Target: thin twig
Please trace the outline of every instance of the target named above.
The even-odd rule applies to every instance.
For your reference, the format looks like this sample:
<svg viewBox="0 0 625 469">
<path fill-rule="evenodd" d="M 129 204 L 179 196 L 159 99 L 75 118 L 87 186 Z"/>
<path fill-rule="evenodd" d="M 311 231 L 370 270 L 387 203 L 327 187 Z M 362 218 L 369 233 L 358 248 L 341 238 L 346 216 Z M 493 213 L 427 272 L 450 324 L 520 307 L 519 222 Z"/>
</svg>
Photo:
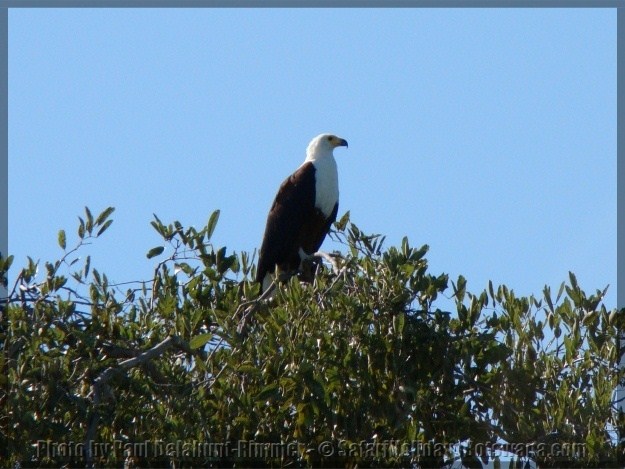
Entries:
<svg viewBox="0 0 625 469">
<path fill-rule="evenodd" d="M 239 324 L 237 328 L 237 333 L 241 334 L 245 327 L 247 323 L 250 316 L 257 310 L 260 303 L 265 300 L 271 297 L 276 287 L 276 279 L 274 279 L 268 288 L 257 298 L 253 300 L 241 303 L 233 315 L 233 319 L 237 318 L 241 314 L 241 310 L 244 309 L 245 310 L 240 320 Z"/>
<path fill-rule="evenodd" d="M 11 292 L 6 299 L 8 304 L 9 301 L 8 300 L 13 297 L 17 288 L 19 283 L 20 283 L 23 278 L 23 271 L 20 271 L 15 281 L 12 289 Z"/>
</svg>

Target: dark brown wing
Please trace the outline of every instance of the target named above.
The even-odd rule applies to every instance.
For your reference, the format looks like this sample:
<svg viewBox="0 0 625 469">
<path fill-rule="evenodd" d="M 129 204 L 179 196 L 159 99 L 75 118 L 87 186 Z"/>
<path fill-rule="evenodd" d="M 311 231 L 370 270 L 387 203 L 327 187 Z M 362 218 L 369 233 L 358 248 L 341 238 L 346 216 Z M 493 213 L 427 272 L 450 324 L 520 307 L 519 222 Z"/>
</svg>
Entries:
<svg viewBox="0 0 625 469">
<path fill-rule="evenodd" d="M 321 211 L 315 208 L 312 215 L 304 221 L 304 225 L 302 230 L 299 244 L 307 254 L 312 254 L 318 251 L 322 244 L 332 224 L 336 219 L 338 208 L 338 203 L 337 201 L 328 219 L 323 215 Z"/>
<path fill-rule="evenodd" d="M 298 252 L 301 245 L 301 236 L 306 220 L 313 216 L 315 209 L 315 166 L 311 163 L 306 163 L 299 168 L 281 184 L 268 215 L 266 227 L 260 252 L 256 280 L 261 283 L 267 273 L 273 273 L 277 264 L 281 270 L 292 271 L 299 267 L 300 260 Z"/>
</svg>

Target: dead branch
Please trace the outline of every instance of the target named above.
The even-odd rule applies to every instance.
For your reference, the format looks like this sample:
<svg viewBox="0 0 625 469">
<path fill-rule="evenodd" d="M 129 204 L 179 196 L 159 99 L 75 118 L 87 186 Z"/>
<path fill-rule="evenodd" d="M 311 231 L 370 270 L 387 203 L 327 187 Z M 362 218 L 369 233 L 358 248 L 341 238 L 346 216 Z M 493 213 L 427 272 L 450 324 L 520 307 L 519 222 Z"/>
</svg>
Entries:
<svg viewBox="0 0 625 469">
<path fill-rule="evenodd" d="M 339 264 L 336 260 L 342 258 L 341 254 L 335 253 L 328 253 L 321 251 L 317 251 L 311 256 L 317 258 L 324 259 L 332 265 L 333 274 L 338 275 L 341 270 Z"/>
</svg>

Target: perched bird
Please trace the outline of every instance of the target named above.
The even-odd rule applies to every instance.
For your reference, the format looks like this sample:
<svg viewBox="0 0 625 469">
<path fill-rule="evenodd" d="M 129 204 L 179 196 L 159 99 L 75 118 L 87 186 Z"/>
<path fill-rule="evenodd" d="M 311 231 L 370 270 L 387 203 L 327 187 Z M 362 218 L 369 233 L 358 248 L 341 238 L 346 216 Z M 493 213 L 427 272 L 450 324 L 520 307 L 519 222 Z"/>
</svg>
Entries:
<svg viewBox="0 0 625 469">
<path fill-rule="evenodd" d="M 314 138 L 307 147 L 305 160 L 299 168 L 282 183 L 269 212 L 259 257 L 256 280 L 261 283 L 263 292 L 271 285 L 277 266 L 279 273 L 292 274 L 301 270 L 302 262 L 309 259 L 317 252 L 337 215 L 339 194 L 337 165 L 332 152 L 336 147 L 349 145 L 346 140 L 330 134 L 321 134 Z"/>
</svg>

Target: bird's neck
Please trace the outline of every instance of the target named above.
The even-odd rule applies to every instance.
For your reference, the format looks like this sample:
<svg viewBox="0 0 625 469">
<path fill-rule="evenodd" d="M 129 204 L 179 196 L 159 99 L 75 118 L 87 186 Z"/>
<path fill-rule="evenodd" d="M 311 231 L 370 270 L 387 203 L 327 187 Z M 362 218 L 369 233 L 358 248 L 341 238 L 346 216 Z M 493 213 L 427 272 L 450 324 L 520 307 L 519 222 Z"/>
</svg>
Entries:
<svg viewBox="0 0 625 469">
<path fill-rule="evenodd" d="M 321 151 L 316 148 L 307 150 L 305 162 L 316 162 L 326 160 L 326 159 L 334 161 L 334 157 L 332 151 L 332 150 Z"/>
</svg>

